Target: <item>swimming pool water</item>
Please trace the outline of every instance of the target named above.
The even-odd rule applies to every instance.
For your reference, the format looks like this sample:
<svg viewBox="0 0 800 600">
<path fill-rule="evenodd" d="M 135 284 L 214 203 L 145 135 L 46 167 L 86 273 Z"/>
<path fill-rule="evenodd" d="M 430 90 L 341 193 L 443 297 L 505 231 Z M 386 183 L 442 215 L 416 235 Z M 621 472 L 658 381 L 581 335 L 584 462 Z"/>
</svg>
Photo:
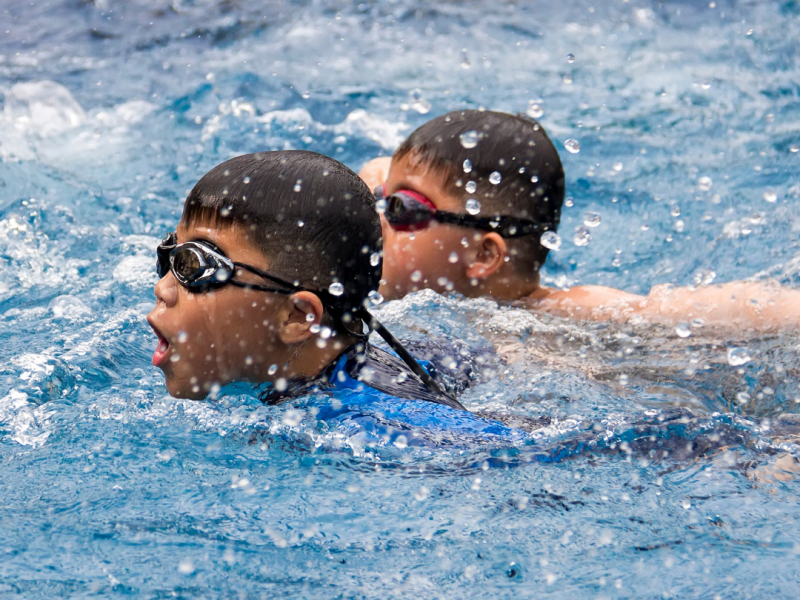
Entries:
<svg viewBox="0 0 800 600">
<path fill-rule="evenodd" d="M 0 597 L 305 597 L 309 598 L 464 597 L 796 597 L 799 590 L 798 431 L 800 337 L 796 334 L 723 336 L 705 328 L 575 323 L 484 300 L 446 298 L 424 291 L 375 311 L 392 332 L 413 343 L 450 338 L 467 357 L 486 356 L 496 371 L 465 392 L 462 401 L 472 410 L 540 420 L 541 428 L 509 438 L 425 438 L 425 431 L 369 430 L 316 420 L 313 399 L 267 408 L 243 388 L 214 401 L 188 402 L 170 398 L 149 359 L 156 342 L 143 318 L 151 306 L 155 244 L 176 224 L 186 192 L 208 168 L 239 153 L 296 147 L 324 152 L 357 169 L 370 157 L 387 153 L 428 117 L 462 107 L 537 112 L 563 157 L 569 198 L 560 229 L 562 248 L 549 257 L 544 279 L 551 285 L 603 284 L 643 293 L 660 282 L 691 285 L 745 278 L 800 284 L 799 7 L 793 2 L 475 2 L 277 0 L 266 7 L 226 1 L 44 1 L 0 5 L 0 414 Z M 564 149 L 568 138 L 580 142 L 578 154 Z"/>
</svg>

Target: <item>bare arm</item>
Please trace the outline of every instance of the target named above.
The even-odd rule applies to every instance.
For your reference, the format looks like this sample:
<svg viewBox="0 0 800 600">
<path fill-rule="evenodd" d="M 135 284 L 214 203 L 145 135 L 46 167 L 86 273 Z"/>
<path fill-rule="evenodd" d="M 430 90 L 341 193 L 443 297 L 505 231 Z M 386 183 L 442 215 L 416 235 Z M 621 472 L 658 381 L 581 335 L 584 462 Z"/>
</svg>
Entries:
<svg viewBox="0 0 800 600">
<path fill-rule="evenodd" d="M 378 186 L 386 182 L 391 163 L 391 157 L 378 157 L 367 162 L 360 170 L 359 175 L 367 184 L 372 191 Z"/>
<path fill-rule="evenodd" d="M 649 321 L 674 324 L 700 318 L 706 325 L 764 330 L 783 328 L 800 328 L 800 291 L 784 288 L 771 282 L 736 282 L 696 288 L 678 288 L 667 285 L 655 286 L 646 297 L 602 286 L 580 286 L 566 291 L 540 290 L 529 297 L 533 308 L 547 312 L 578 319 L 602 321 L 627 321 L 636 315 Z"/>
</svg>

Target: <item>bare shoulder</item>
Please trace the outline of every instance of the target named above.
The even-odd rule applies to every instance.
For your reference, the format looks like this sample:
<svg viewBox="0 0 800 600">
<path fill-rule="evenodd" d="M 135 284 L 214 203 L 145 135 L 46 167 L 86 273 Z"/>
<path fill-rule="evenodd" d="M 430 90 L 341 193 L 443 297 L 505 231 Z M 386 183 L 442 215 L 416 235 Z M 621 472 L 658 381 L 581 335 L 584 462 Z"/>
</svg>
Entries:
<svg viewBox="0 0 800 600">
<path fill-rule="evenodd" d="M 372 190 L 386 181 L 391 165 L 391 157 L 377 157 L 365 163 L 359 172 L 359 176 L 367 183 L 368 187 Z"/>
</svg>

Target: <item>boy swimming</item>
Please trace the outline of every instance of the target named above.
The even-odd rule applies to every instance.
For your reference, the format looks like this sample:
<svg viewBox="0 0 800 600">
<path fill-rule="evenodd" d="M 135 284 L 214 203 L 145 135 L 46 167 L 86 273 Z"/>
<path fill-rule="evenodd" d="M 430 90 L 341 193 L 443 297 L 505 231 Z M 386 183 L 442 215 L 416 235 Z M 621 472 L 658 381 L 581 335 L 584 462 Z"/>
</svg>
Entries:
<svg viewBox="0 0 800 600">
<path fill-rule="evenodd" d="M 579 319 L 626 321 L 635 318 L 674 324 L 698 319 L 708 325 L 763 329 L 800 326 L 800 292 L 759 282 L 736 282 L 693 289 L 656 285 L 646 297 L 607 287 L 588 285 L 562 291 L 540 286 L 539 271 L 549 251 L 542 241 L 557 230 L 565 191 L 564 173 L 557 151 L 539 123 L 526 117 L 490 111 L 454 111 L 436 118 L 416 129 L 390 158 L 375 159 L 366 164 L 360 174 L 380 198 L 384 244 L 384 271 L 380 291 L 386 299 L 396 299 L 424 287 L 440 292 L 455 291 L 469 297 L 487 296 L 506 301 L 523 301 L 532 309 Z"/>
<path fill-rule="evenodd" d="M 156 305 L 147 319 L 160 340 L 151 362 L 164 372 L 169 393 L 178 398 L 203 399 L 227 384 L 239 381 L 268 385 L 263 399 L 273 404 L 314 390 L 369 389 L 383 398 L 422 400 L 458 409 L 462 408 L 364 308 L 371 293 L 375 294 L 380 278 L 380 225 L 373 196 L 357 175 L 335 160 L 311 152 L 289 151 L 241 155 L 217 166 L 201 178 L 187 198 L 178 228 L 158 248 L 159 280 L 155 287 Z M 401 359 L 369 345 L 365 326 L 378 332 Z"/>
</svg>

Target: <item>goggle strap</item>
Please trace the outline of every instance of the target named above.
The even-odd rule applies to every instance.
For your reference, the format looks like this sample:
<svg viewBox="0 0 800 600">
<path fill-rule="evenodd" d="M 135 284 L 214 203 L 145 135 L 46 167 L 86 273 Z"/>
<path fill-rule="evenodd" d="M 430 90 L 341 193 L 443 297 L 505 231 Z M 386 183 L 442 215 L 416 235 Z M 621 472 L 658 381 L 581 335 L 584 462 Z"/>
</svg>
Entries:
<svg viewBox="0 0 800 600">
<path fill-rule="evenodd" d="M 423 384 L 436 393 L 443 397 L 443 401 L 437 403 L 443 404 L 452 408 L 466 411 L 467 409 L 453 396 L 442 388 L 431 376 L 413 357 L 397 339 L 373 316 L 365 309 L 360 309 L 360 316 L 369 327 L 381 336 L 420 380 Z"/>
</svg>

